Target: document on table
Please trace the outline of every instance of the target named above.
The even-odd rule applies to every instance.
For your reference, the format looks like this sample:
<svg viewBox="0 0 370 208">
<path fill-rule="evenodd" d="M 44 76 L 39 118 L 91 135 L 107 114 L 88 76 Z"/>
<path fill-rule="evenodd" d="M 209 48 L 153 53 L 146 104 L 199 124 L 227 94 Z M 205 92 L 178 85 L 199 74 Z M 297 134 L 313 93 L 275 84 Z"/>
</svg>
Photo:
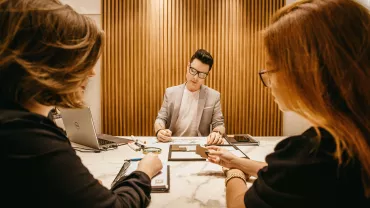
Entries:
<svg viewBox="0 0 370 208">
<path fill-rule="evenodd" d="M 170 167 L 166 164 L 168 163 L 163 163 L 163 167 L 161 171 L 157 175 L 152 178 L 151 182 L 152 188 L 152 192 L 167 192 L 169 189 L 170 184 L 169 173 L 169 169 Z M 128 175 L 135 171 L 137 169 L 139 162 L 131 162 L 131 163 L 128 169 L 127 170 L 125 175 Z"/>
</svg>

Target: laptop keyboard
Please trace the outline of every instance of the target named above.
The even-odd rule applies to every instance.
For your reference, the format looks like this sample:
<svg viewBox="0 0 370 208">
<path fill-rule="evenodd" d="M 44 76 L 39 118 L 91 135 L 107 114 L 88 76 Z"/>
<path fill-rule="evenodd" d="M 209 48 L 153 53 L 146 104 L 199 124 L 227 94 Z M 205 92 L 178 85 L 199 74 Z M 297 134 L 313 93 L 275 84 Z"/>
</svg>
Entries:
<svg viewBox="0 0 370 208">
<path fill-rule="evenodd" d="M 109 141 L 104 139 L 98 138 L 98 141 L 99 145 L 113 144 L 116 142 Z"/>
</svg>

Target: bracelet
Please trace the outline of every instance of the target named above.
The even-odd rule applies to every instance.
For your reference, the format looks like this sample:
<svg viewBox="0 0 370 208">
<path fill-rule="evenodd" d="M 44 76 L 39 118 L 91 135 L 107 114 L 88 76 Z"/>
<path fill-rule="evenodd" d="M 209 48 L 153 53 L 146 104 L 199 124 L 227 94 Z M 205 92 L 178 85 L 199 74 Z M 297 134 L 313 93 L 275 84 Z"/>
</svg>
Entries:
<svg viewBox="0 0 370 208">
<path fill-rule="evenodd" d="M 229 180 L 233 178 L 239 178 L 243 180 L 244 182 L 245 183 L 246 183 L 246 179 L 244 174 L 236 173 L 231 173 L 225 180 L 225 186 L 226 186 Z"/>
<path fill-rule="evenodd" d="M 160 131 L 165 129 L 159 129 L 160 130 L 157 130 L 156 134 L 155 134 L 156 136 L 156 138 L 159 132 Z"/>
</svg>

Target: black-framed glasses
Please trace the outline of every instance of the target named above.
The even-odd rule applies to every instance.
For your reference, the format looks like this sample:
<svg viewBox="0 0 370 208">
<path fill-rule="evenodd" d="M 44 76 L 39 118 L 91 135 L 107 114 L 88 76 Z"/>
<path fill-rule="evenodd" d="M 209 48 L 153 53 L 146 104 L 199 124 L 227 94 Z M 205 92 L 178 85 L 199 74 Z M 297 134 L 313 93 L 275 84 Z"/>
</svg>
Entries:
<svg viewBox="0 0 370 208">
<path fill-rule="evenodd" d="M 265 87 L 271 87 L 271 82 L 270 77 L 268 73 L 278 71 L 276 70 L 269 70 L 263 69 L 259 71 L 259 76 L 262 82 Z"/>
<path fill-rule="evenodd" d="M 189 66 L 189 72 L 190 74 L 195 76 L 195 75 L 199 74 L 198 75 L 199 78 L 204 79 L 208 76 L 208 73 L 201 72 L 197 70 L 191 66 Z"/>
</svg>

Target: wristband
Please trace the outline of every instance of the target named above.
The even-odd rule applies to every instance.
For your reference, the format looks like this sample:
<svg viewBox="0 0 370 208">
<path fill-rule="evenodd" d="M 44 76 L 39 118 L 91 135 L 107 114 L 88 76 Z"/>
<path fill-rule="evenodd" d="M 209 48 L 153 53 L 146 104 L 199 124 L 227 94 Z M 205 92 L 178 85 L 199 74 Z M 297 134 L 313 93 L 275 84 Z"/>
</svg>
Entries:
<svg viewBox="0 0 370 208">
<path fill-rule="evenodd" d="M 159 129 L 160 130 L 157 130 L 156 134 L 155 134 L 156 136 L 156 138 L 159 132 L 160 131 L 165 129 Z"/>
<path fill-rule="evenodd" d="M 233 178 L 239 178 L 243 180 L 245 184 L 246 182 L 246 178 L 244 174 L 240 173 L 231 173 L 230 175 L 225 178 L 225 186 L 226 186 L 229 180 Z"/>
</svg>

